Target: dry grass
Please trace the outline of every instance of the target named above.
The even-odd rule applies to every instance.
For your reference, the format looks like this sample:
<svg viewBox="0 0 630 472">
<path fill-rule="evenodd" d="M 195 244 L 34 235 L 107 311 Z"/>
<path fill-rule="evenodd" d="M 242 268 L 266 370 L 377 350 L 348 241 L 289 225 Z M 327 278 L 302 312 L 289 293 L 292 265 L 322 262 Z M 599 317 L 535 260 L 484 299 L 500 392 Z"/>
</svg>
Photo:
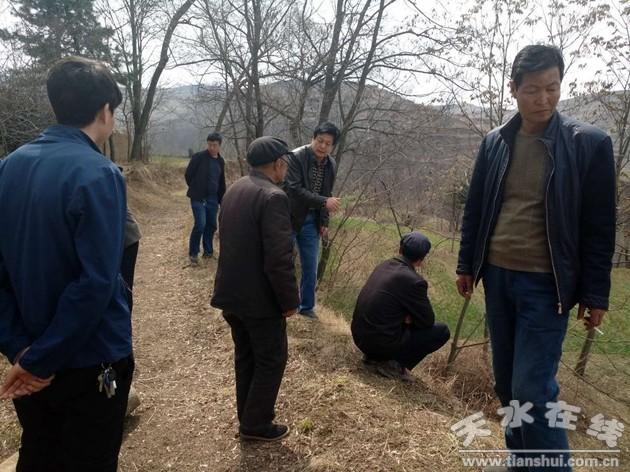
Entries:
<svg viewBox="0 0 630 472">
<path fill-rule="evenodd" d="M 126 438 L 121 452 L 120 471 L 318 471 L 465 471 L 457 451 L 462 445 L 448 428 L 469 414 L 482 410 L 490 421 L 491 437 L 475 440 L 475 448 L 500 448 L 503 444 L 498 423 L 488 360 L 480 347 L 464 350 L 449 374 L 443 373 L 447 347 L 417 367 L 412 385 L 375 376 L 363 368 L 360 354 L 352 343 L 347 322 L 335 312 L 319 306 L 320 323 L 296 316 L 289 320 L 289 362 L 277 404 L 278 420 L 290 424 L 293 433 L 281 444 L 243 444 L 236 438 L 237 424 L 233 384 L 232 345 L 229 330 L 219 313 L 208 306 L 216 260 L 205 261 L 199 268 L 187 265 L 187 240 L 192 220 L 181 182 L 181 170 L 134 168 L 129 175 L 131 205 L 142 223 L 143 234 L 137 271 L 134 326 L 137 366 L 135 385 L 143 402 L 128 421 Z M 9 403 L 0 404 L 0 459 L 10 455 L 18 444 L 18 429 Z M 598 443 L 582 434 L 586 428 L 580 427 L 581 432 L 571 436 L 572 444 L 597 448 Z M 625 437 L 621 448 L 627 463 L 629 443 Z M 591 401 L 585 394 L 579 401 Z"/>
</svg>

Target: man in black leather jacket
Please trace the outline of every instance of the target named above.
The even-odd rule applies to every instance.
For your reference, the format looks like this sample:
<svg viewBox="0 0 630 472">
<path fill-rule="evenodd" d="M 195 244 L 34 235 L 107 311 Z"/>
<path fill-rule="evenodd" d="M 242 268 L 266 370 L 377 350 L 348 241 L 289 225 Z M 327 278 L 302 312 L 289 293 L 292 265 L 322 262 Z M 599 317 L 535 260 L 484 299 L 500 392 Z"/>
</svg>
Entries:
<svg viewBox="0 0 630 472">
<path fill-rule="evenodd" d="M 328 233 L 329 213 L 340 209 L 340 199 L 331 196 L 337 171 L 335 159 L 330 155 L 340 136 L 340 132 L 334 124 L 325 121 L 314 130 L 311 144 L 303 146 L 293 151 L 285 184 L 285 189 L 289 197 L 291 212 L 291 220 L 301 264 L 300 301 L 299 313 L 309 318 L 317 318 L 314 309 L 320 237 L 326 238 Z"/>
<path fill-rule="evenodd" d="M 525 47 L 518 53 L 512 66 L 510 90 L 518 105 L 518 113 L 504 125 L 490 132 L 481 143 L 471 182 L 464 213 L 457 274 L 457 289 L 462 296 L 469 298 L 477 281 L 483 279 L 488 324 L 492 343 L 495 389 L 503 406 L 509 408 L 526 404 L 529 417 L 520 426 L 511 421 L 506 430 L 506 446 L 514 452 L 520 449 L 569 450 L 566 429 L 550 427 L 549 410 L 558 397 L 559 388 L 555 379 L 560 359 L 570 309 L 579 303 L 578 316 L 589 330 L 599 325 L 608 307 L 615 228 L 615 169 L 611 138 L 606 133 L 592 126 L 572 120 L 556 111 L 564 69 L 562 55 L 557 48 L 538 45 Z M 569 465 L 552 470 L 571 470 Z"/>
</svg>

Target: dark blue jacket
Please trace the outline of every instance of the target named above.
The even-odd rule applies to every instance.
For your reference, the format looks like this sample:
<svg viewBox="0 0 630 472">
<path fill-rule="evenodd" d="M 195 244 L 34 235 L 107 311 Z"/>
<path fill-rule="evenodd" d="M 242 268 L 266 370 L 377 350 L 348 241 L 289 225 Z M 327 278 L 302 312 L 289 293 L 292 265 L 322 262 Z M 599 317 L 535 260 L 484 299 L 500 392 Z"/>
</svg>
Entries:
<svg viewBox="0 0 630 472">
<path fill-rule="evenodd" d="M 188 186 L 187 196 L 192 200 L 200 201 L 213 196 L 208 194 L 208 190 L 210 177 L 210 172 L 212 172 L 211 159 L 215 159 L 210 154 L 208 150 L 204 150 L 194 154 L 192 156 L 185 172 L 185 179 Z M 221 204 L 224 195 L 226 191 L 225 166 L 225 160 L 220 154 L 217 158 L 219 163 L 220 173 L 217 177 L 218 181 L 218 187 L 216 195 L 219 204 Z"/>
<path fill-rule="evenodd" d="M 546 178 L 545 208 L 547 232 L 551 259 L 558 294 L 559 312 L 568 312 L 577 302 L 593 308 L 608 309 L 611 269 L 615 243 L 616 196 L 614 155 L 610 137 L 600 129 L 568 118 L 556 112 L 547 127 L 541 139 L 551 159 Z M 489 244 L 501 208 L 503 189 L 515 137 L 521 125 L 521 118 L 518 113 L 506 124 L 490 132 L 482 141 L 475 165 L 464 212 L 457 274 L 473 275 L 476 283 L 482 277 Z"/>
<path fill-rule="evenodd" d="M 23 368 L 39 377 L 47 377 L 63 369 L 85 367 L 118 360 L 132 352 L 130 315 L 125 295 L 124 284 L 119 272 L 123 248 L 126 208 L 125 182 L 118 168 L 104 157 L 89 137 L 77 128 L 58 125 L 46 130 L 39 138 L 17 150 L 0 162 L 0 350 L 12 363 L 18 353 L 30 346 L 20 361 Z"/>
</svg>

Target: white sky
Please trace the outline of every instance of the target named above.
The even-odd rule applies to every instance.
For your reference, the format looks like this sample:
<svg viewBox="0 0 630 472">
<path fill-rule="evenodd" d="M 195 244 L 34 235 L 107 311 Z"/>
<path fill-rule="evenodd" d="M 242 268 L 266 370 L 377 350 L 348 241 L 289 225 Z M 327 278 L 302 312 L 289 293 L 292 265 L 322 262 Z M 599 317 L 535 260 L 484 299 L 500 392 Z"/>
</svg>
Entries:
<svg viewBox="0 0 630 472">
<path fill-rule="evenodd" d="M 415 0 L 422 10 L 428 14 L 433 9 L 444 11 L 446 15 L 454 19 L 458 17 L 472 4 L 474 0 L 451 0 L 447 1 L 435 0 Z M 198 83 L 198 75 L 194 69 L 181 67 L 173 68 L 167 67 L 162 76 L 160 86 L 190 85 Z M 413 0 L 398 0 L 396 4 L 388 8 L 387 19 L 384 28 L 401 23 L 413 16 L 416 12 L 410 4 Z M 586 80 L 592 78 L 599 65 L 594 59 L 582 58 L 586 68 L 580 69 L 575 65 L 570 69 L 565 79 L 565 83 L 570 81 L 579 75 L 579 79 Z M 543 24 L 531 26 L 527 35 L 521 40 L 519 44 L 515 44 L 515 49 L 532 42 L 538 42 L 545 37 Z M 414 93 L 422 94 L 434 90 L 437 86 L 436 82 L 430 81 L 424 75 L 416 78 L 415 83 L 412 87 Z M 322 18 L 330 19 L 334 13 L 336 0 L 313 0 L 319 2 L 318 13 Z M 8 0 L 0 0 L 0 26 L 7 26 L 12 22 Z M 567 98 L 568 87 L 564 87 L 564 98 Z M 550 0 L 538 0 L 544 4 L 548 4 Z M 610 0 L 615 2 L 620 0 Z M 4 55 L 2 50 L 0 54 Z"/>
</svg>

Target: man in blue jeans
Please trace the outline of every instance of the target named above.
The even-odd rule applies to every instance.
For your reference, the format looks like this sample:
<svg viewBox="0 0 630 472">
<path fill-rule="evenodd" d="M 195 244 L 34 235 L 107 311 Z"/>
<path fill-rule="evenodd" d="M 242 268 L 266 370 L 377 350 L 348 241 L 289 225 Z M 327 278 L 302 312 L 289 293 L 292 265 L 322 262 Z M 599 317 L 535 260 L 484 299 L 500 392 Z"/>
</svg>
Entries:
<svg viewBox="0 0 630 472">
<path fill-rule="evenodd" d="M 321 124 L 314 130 L 311 144 L 303 146 L 293 151 L 293 156 L 290 161 L 285 184 L 285 188 L 290 200 L 292 225 L 300 257 L 301 268 L 300 301 L 299 314 L 315 320 L 315 296 L 320 237 L 326 238 L 328 234 L 329 213 L 339 210 L 341 203 L 339 198 L 331 197 L 336 175 L 336 162 L 330 154 L 339 139 L 340 132 L 334 124 L 326 122 Z"/>
<path fill-rule="evenodd" d="M 601 130 L 569 118 L 556 111 L 565 66 L 560 51 L 555 47 L 534 45 L 525 47 L 517 55 L 512 66 L 510 88 L 519 112 L 504 125 L 490 132 L 481 143 L 469 189 L 462 225 L 462 233 L 457 272 L 457 289 L 462 296 L 470 297 L 475 283 L 483 278 L 488 323 L 492 346 L 495 389 L 503 407 L 524 407 L 533 421 L 505 429 L 506 444 L 516 458 L 540 459 L 538 454 L 517 454 L 518 450 L 545 450 L 547 458 L 563 458 L 565 464 L 552 470 L 570 471 L 567 433 L 548 418 L 560 392 L 556 377 L 571 308 L 579 303 L 578 316 L 589 330 L 598 326 L 607 311 L 615 233 L 615 170 L 611 138 Z M 530 466 L 510 469 L 531 472 L 544 469 Z M 508 468 L 490 468 L 497 471 Z"/>
<path fill-rule="evenodd" d="M 225 176 L 225 162 L 220 153 L 222 138 L 221 134 L 214 132 L 207 136 L 207 149 L 193 155 L 185 172 L 185 177 L 188 188 L 187 195 L 190 199 L 194 219 L 194 223 L 189 242 L 189 255 L 191 263 L 195 265 L 199 263 L 198 256 L 200 242 L 203 238 L 203 258 L 211 258 L 214 252 L 213 245 L 213 237 L 217 227 L 217 217 L 218 209 L 226 189 Z"/>
</svg>

